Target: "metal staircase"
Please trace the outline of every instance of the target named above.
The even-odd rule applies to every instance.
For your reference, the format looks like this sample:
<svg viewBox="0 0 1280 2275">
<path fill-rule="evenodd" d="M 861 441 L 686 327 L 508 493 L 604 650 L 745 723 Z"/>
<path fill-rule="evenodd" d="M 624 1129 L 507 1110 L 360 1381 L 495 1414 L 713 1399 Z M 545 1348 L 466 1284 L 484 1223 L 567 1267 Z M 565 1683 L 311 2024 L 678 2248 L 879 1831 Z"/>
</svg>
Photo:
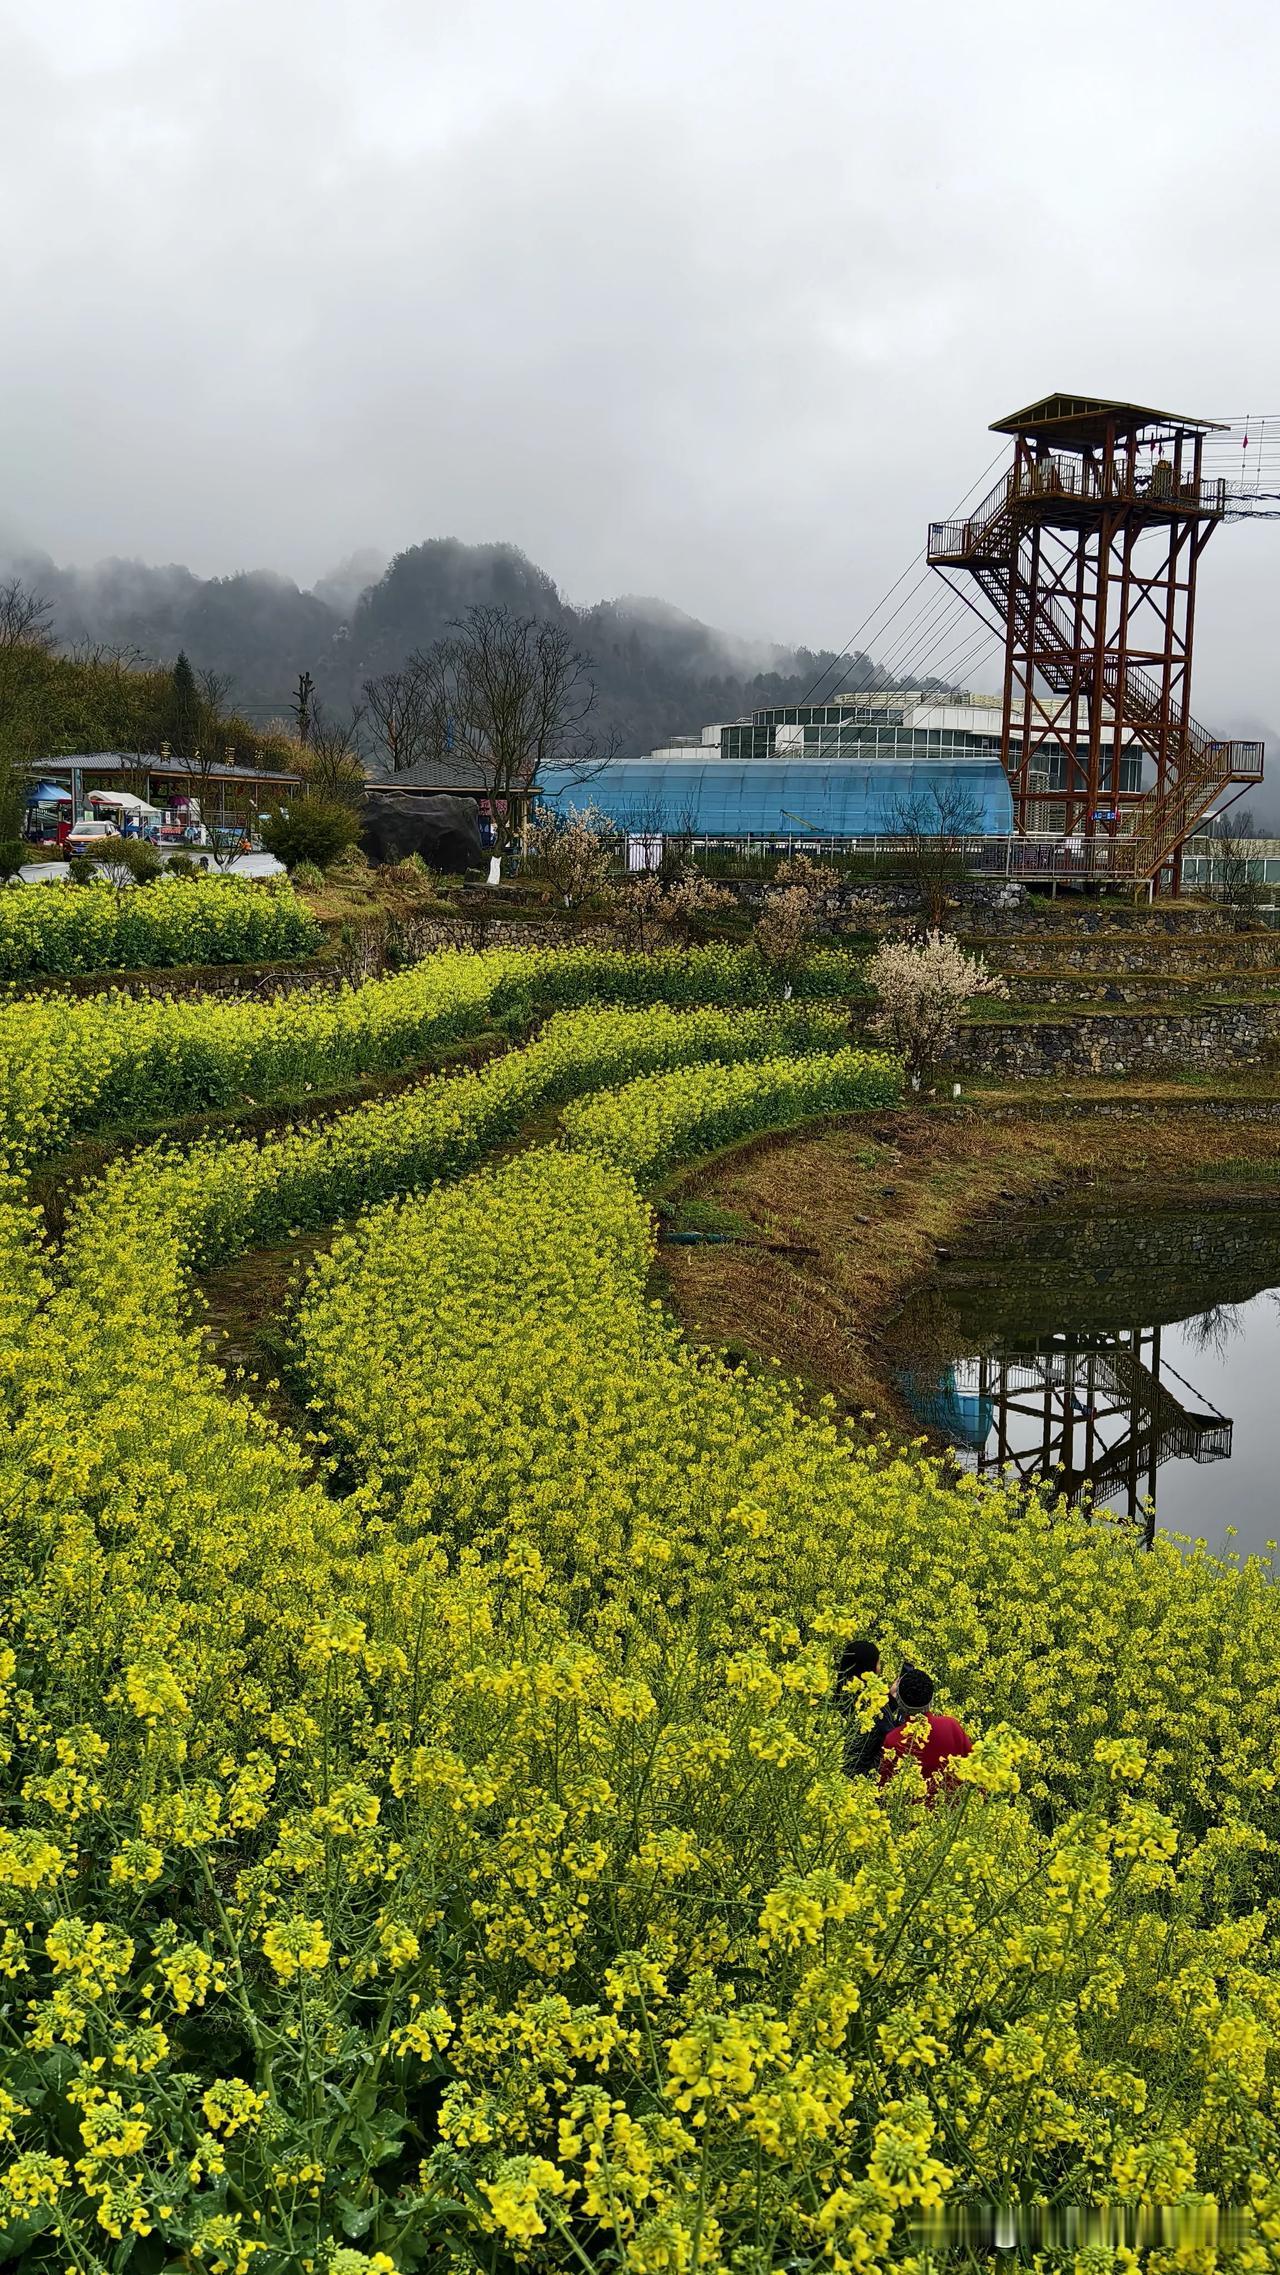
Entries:
<svg viewBox="0 0 1280 2275">
<path fill-rule="evenodd" d="M 1145 488 L 1130 491 L 1123 461 L 1108 466 L 1104 486 L 1087 486 L 1094 469 L 1066 456 L 1032 468 L 1015 466 L 967 519 L 931 525 L 927 556 L 931 565 L 972 575 L 1002 635 L 1012 624 L 1016 640 L 1029 649 L 1034 634 L 1036 672 L 1055 694 L 1067 696 L 1082 682 L 1084 664 L 1067 620 L 1053 600 L 1034 591 L 1021 566 L 1022 538 L 1035 512 L 1140 505 L 1148 512 L 1167 506 L 1169 513 L 1219 518 L 1231 508 L 1227 485 L 1221 481 L 1186 482 L 1166 498 Z M 1106 698 L 1120 731 L 1155 738 L 1164 755 L 1163 782 L 1123 809 L 1116 831 L 1095 841 L 1099 868 L 1118 880 L 1147 881 L 1163 869 L 1229 785 L 1261 780 L 1263 744 L 1220 740 L 1189 715 L 1165 710 L 1162 683 L 1143 668 L 1104 653 L 1102 679 Z"/>
</svg>

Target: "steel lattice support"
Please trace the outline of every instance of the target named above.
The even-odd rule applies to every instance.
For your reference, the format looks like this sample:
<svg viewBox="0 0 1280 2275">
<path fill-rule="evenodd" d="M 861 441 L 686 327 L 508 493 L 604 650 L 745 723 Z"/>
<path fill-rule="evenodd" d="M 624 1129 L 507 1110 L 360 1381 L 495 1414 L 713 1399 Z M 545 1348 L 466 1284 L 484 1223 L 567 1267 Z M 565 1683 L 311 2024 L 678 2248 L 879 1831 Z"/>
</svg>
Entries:
<svg viewBox="0 0 1280 2275">
<path fill-rule="evenodd" d="M 969 571 L 985 611 L 1001 628 L 1004 658 L 1001 756 L 1011 788 L 1015 833 L 1082 862 L 1088 873 L 1141 878 L 1176 872 L 1181 845 L 1230 782 L 1255 781 L 1261 775 L 1261 745 L 1219 742 L 1193 720 L 1190 703 L 1199 556 L 1230 505 L 1227 483 L 1204 474 L 1204 443 L 1211 423 L 1098 400 L 1054 396 L 996 425 L 1013 438 L 1013 464 L 994 492 L 966 521 L 933 525 L 928 554 L 935 567 Z"/>
</svg>

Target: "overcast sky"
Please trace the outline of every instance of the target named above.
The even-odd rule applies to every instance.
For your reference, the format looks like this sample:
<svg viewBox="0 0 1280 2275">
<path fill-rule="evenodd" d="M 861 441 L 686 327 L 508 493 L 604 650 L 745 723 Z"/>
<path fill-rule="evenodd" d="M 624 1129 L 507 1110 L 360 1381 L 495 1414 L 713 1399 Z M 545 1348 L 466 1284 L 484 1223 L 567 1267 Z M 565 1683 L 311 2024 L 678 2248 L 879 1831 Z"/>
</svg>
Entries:
<svg viewBox="0 0 1280 2275">
<path fill-rule="evenodd" d="M 306 583 L 358 544 L 393 549 L 434 534 L 514 539 L 576 599 L 650 591 L 733 630 L 839 645 L 996 452 L 988 421 L 1057 386 L 1214 413 L 1280 411 L 1276 97 L 1280 11 L 1235 0 L 1079 0 L 1065 15 L 1012 0 L 865 8 L 816 0 L 651 0 L 644 7 L 562 0 L 47 0 L 40 11 L 1 0 L 0 157 L 10 221 L 1 238 L 6 532 L 70 561 L 123 553 L 215 571 L 272 564 Z M 1279 525 L 1220 531 L 1204 564 L 1196 709 L 1222 729 L 1280 724 Z"/>
</svg>

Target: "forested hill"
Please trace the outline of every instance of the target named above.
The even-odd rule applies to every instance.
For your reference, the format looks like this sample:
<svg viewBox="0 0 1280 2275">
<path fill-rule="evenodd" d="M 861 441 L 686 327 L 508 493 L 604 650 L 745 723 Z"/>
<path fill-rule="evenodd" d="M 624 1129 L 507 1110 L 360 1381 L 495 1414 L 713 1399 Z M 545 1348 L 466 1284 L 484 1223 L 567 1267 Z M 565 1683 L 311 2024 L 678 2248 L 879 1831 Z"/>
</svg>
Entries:
<svg viewBox="0 0 1280 2275">
<path fill-rule="evenodd" d="M 182 649 L 196 669 L 230 676 L 233 708 L 261 726 L 286 714 L 298 673 L 309 670 L 324 706 L 341 714 L 359 701 L 362 681 L 401 664 L 410 652 L 427 645 L 472 602 L 495 603 L 565 623 L 594 664 L 600 730 L 629 755 L 764 703 L 801 700 L 832 656 L 779 647 L 763 653 L 657 599 L 627 597 L 577 609 L 565 601 L 551 577 L 514 546 L 432 538 L 381 566 L 376 556 L 358 553 L 308 591 L 268 570 L 204 579 L 185 569 L 113 560 L 88 571 L 60 569 L 46 558 L 27 556 L 10 564 L 53 603 L 53 632 L 62 649 L 107 646 L 141 663 L 171 665 Z M 844 658 L 826 685 L 851 665 L 847 686 L 883 680 L 866 657 Z"/>
</svg>

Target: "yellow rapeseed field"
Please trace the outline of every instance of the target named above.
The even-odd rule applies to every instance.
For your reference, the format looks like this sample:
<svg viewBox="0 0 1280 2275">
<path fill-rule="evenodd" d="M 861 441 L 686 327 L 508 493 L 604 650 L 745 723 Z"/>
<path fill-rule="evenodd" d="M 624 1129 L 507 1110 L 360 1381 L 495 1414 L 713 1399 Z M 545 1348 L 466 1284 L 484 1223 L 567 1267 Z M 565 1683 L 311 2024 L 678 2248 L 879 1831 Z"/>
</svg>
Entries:
<svg viewBox="0 0 1280 2275">
<path fill-rule="evenodd" d="M 47 1249 L 11 1172 L 0 1209 L 0 1465 L 4 1814 L 0 1824 L 0 2254 L 30 2270 L 378 2275 L 418 2268 L 862 2273 L 980 2263 L 984 2205 L 1018 2203 L 1047 2269 L 1260 2270 L 1280 2261 L 1276 2104 L 1280 1994 L 1273 1953 L 1280 1655 L 1271 1572 L 1133 1540 L 1007 1493 L 948 1483 L 917 1451 L 867 1443 L 776 1374 L 745 1375 L 688 1346 L 647 1290 L 653 1227 L 641 1183 L 677 1157 L 804 1113 L 892 1102 L 893 1062 L 849 1049 L 821 1008 L 674 1010 L 570 1010 L 490 1067 L 267 1140 L 133 1154 L 79 1199 L 62 1251 Z M 831 1663 L 840 1639 L 866 1630 L 934 1665 L 977 1740 L 954 1805 L 925 1808 L 911 1768 L 881 1794 L 844 1778 Z M 315 1420 L 302 1443 L 213 1367 L 200 1334 L 193 1267 L 337 1218 L 346 1224 L 312 1274 L 293 1329 L 292 1380 Z M 536 1115 L 544 1142 L 486 1166 Z"/>
</svg>

